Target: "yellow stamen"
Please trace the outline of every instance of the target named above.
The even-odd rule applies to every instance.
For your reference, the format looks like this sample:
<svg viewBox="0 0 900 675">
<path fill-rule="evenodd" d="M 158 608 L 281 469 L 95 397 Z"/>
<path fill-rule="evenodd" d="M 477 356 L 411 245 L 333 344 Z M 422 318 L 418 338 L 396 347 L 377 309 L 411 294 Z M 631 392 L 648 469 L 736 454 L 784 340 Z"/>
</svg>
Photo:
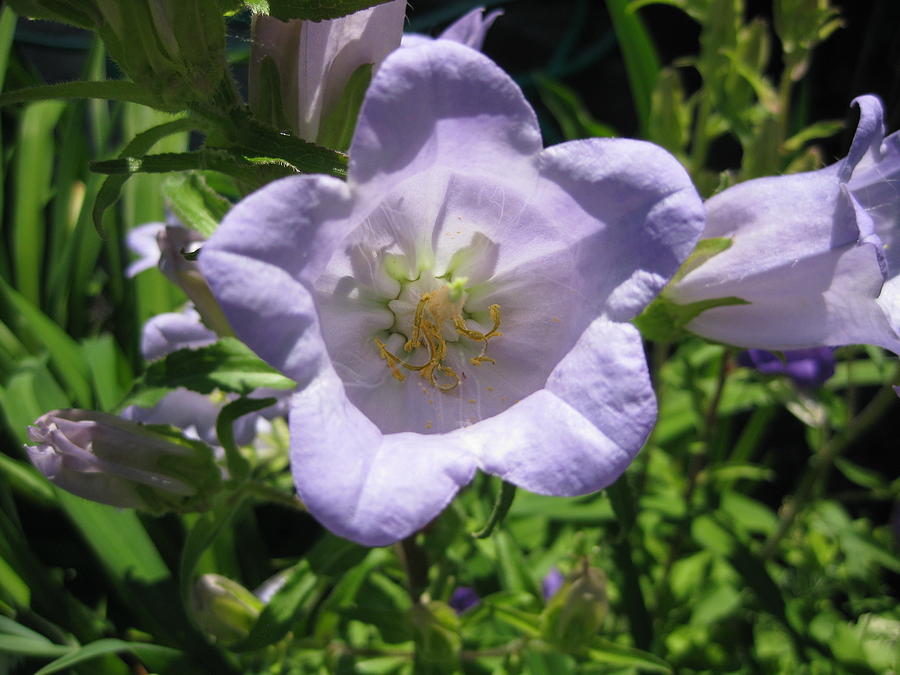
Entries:
<svg viewBox="0 0 900 675">
<path fill-rule="evenodd" d="M 461 314 L 450 317 L 446 300 L 447 293 L 440 289 L 435 295 L 428 293 L 422 295 L 416 308 L 413 321 L 412 334 L 403 346 L 404 352 L 413 352 L 424 344 L 428 352 L 428 360 L 420 365 L 412 364 L 389 351 L 381 339 L 375 338 L 380 358 L 385 360 L 394 378 L 402 382 L 406 378 L 400 368 L 420 372 L 421 376 L 440 391 L 451 391 L 460 384 L 461 378 L 452 367 L 445 364 L 447 350 L 446 341 L 442 334 L 442 326 L 447 319 L 451 320 L 458 333 L 474 341 L 483 343 L 479 355 L 470 359 L 471 364 L 477 366 L 483 363 L 495 363 L 494 359 L 485 355 L 488 341 L 503 334 L 499 330 L 501 321 L 500 306 L 495 304 L 488 308 L 494 326 L 486 333 L 468 329 Z M 449 311 L 459 311 L 458 307 Z"/>
</svg>

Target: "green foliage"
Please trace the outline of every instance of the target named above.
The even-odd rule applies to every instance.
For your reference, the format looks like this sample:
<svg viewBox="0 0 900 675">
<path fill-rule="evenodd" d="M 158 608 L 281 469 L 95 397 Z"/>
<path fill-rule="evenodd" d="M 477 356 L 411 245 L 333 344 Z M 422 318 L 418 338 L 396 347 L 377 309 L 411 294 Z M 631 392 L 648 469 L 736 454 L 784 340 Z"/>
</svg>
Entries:
<svg viewBox="0 0 900 675">
<path fill-rule="evenodd" d="M 153 269 L 126 280 L 123 235 L 138 224 L 164 219 L 163 196 L 181 221 L 208 235 L 240 195 L 278 176 L 307 172 L 346 175 L 345 150 L 370 73 L 361 68 L 314 145 L 285 134 L 277 95 L 259 120 L 247 114 L 225 69 L 222 12 L 238 10 L 241 2 L 141 3 L 124 32 L 94 10 L 117 2 L 12 0 L 17 11 L 88 28 L 100 36 L 78 81 L 0 92 L 5 118 L 0 170 L 8 189 L 3 195 L 5 250 L 0 251 L 0 406 L 4 421 L 0 476 L 0 668 L 20 672 L 83 672 L 116 675 L 134 671 L 244 673 L 383 673 L 890 672 L 899 668 L 900 615 L 889 584 L 900 562 L 887 514 L 900 495 L 900 482 L 867 453 L 879 434 L 864 435 L 894 408 L 894 359 L 875 349 L 842 348 L 835 377 L 815 392 L 737 365 L 730 350 L 684 335 L 684 326 L 709 305 L 678 307 L 663 297 L 636 320 L 646 337 L 659 341 L 650 363 L 659 398 L 659 424 L 624 478 L 601 493 L 556 499 L 513 490 L 481 475 L 432 524 L 399 547 L 368 550 L 317 529 L 291 491 L 286 422 L 277 418 L 250 448 L 236 445 L 233 424 L 273 404 L 255 390 L 296 386 L 232 338 L 145 364 L 137 351 L 141 326 L 148 317 L 176 309 L 185 297 Z M 750 177 L 818 168 L 824 163 L 811 144 L 841 130 L 842 122 L 807 118 L 797 91 L 815 49 L 842 21 L 824 0 L 775 2 L 773 27 L 748 16 L 742 0 L 668 0 L 699 24 L 701 52 L 661 67 L 637 12 L 652 2 L 607 3 L 624 54 L 643 135 L 678 155 L 706 194 Z M 222 404 L 217 423 L 224 487 L 203 513 L 154 517 L 88 502 L 53 487 L 23 457 L 27 426 L 47 410 L 75 406 L 114 410 L 129 402 L 150 406 L 179 386 L 210 396 Z M 561 83 L 565 64 L 557 63 L 536 80 L 539 94 L 568 139 L 614 134 L 587 109 L 584 93 Z M 244 589 L 237 634 L 226 635 L 204 623 L 188 599 L 198 576 L 213 573 Z M 10 48 L 16 17 L 7 5 L 0 12 L 0 78 L 19 88 L 35 81 Z M 267 2 L 275 15 L 332 18 L 372 2 Z M 709 147 L 727 135 L 743 150 L 740 164 L 724 175 L 711 168 Z M 723 239 L 702 241 L 678 274 L 684 276 L 730 244 Z M 481 604 L 457 615 L 448 604 L 458 586 L 476 588 Z M 558 595 L 544 599 L 540 581 L 555 566 L 570 580 Z M 111 54 L 130 80 L 105 81 L 105 53 Z M 272 595 L 258 606 L 247 594 L 262 584 Z M 693 67 L 702 79 L 697 91 L 681 79 Z M 188 152 L 187 131 L 201 142 Z M 724 297 L 710 306 L 742 301 Z"/>
<path fill-rule="evenodd" d="M 251 350 L 235 338 L 224 338 L 212 345 L 195 349 L 182 349 L 150 364 L 143 376 L 137 381 L 125 404 L 132 405 L 151 406 L 170 390 L 181 387 L 204 394 L 213 394 L 216 390 L 241 394 L 248 394 L 258 388 L 288 389 L 294 386 L 293 381 L 281 375 L 254 355 Z"/>
</svg>

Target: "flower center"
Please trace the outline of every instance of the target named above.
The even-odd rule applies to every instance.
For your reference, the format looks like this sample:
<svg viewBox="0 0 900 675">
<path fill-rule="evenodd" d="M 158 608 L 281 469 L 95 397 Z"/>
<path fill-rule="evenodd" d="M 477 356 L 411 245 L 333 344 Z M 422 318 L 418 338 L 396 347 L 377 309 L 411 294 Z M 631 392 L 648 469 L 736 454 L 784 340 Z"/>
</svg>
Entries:
<svg viewBox="0 0 900 675">
<path fill-rule="evenodd" d="M 485 355 L 489 340 L 500 336 L 501 313 L 499 304 L 492 304 L 488 309 L 492 324 L 491 329 L 485 332 L 469 328 L 463 315 L 466 296 L 464 286 L 466 279 L 462 278 L 423 293 L 416 304 L 408 337 L 402 348 L 404 355 L 400 356 L 389 350 L 383 341 L 378 338 L 374 339 L 380 358 L 384 359 L 394 378 L 401 382 L 407 379 L 404 370 L 417 372 L 433 386 L 442 391 L 451 391 L 461 383 L 460 375 L 447 363 L 447 341 L 464 338 L 481 343 L 481 352 L 468 360 L 474 367 L 487 363 L 495 363 L 494 359 Z M 414 363 L 407 359 L 406 354 L 418 361 L 417 351 L 426 354 L 424 363 Z"/>
</svg>

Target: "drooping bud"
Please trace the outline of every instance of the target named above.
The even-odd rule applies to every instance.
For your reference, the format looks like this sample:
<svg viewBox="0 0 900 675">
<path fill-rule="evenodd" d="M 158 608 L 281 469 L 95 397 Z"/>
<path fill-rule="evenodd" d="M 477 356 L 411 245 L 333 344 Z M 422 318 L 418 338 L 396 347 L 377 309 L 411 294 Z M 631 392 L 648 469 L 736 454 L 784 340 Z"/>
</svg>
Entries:
<svg viewBox="0 0 900 675">
<path fill-rule="evenodd" d="M 356 110 L 341 110 L 341 103 L 353 75 L 362 67 L 370 65 L 375 69 L 386 56 L 400 45 L 406 6 L 405 0 L 393 0 L 382 4 L 335 19 L 316 22 L 295 20 L 286 22 L 264 15 L 255 15 L 249 79 L 249 98 L 251 110 L 264 121 L 279 127 L 286 121 L 295 135 L 306 140 L 324 143 L 322 136 L 323 124 L 327 118 L 349 116 L 355 119 L 330 120 L 329 126 L 348 124 L 351 131 L 355 123 Z M 280 92 L 273 100 L 272 91 L 276 89 Z"/>
<path fill-rule="evenodd" d="M 204 574 L 196 580 L 191 590 L 190 605 L 193 615 L 199 627 L 216 642 L 227 645 L 232 644 L 248 636 L 265 604 L 251 592 L 233 580 L 217 574 Z"/>
<path fill-rule="evenodd" d="M 589 565 L 585 558 L 581 568 L 572 578 L 568 579 L 550 600 L 542 616 L 542 633 L 545 640 L 564 651 L 577 653 L 585 649 L 594 637 L 602 624 L 607 612 L 606 577 L 602 571 Z"/>
<path fill-rule="evenodd" d="M 214 462 L 212 450 L 203 443 L 186 439 L 163 428 L 151 428 L 108 414 L 92 411 L 72 409 L 52 411 L 38 418 L 28 432 L 31 443 L 26 449 L 33 464 L 55 485 L 81 497 L 113 506 L 134 508 L 154 513 L 193 511 L 205 508 L 208 500 L 221 486 L 221 473 Z"/>
</svg>

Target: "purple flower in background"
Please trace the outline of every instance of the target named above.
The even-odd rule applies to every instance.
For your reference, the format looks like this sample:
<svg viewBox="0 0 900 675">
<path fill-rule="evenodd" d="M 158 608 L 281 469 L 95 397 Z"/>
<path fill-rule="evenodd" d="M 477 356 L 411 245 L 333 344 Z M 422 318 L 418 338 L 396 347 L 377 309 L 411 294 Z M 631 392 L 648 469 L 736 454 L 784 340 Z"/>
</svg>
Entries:
<svg viewBox="0 0 900 675">
<path fill-rule="evenodd" d="M 900 237 L 897 226 L 900 215 L 900 136 L 896 133 L 885 139 L 882 104 L 875 96 L 861 96 L 853 102 L 860 108 L 860 121 L 847 158 L 819 171 L 751 180 L 728 189 L 708 200 L 704 238 L 730 238 L 731 246 L 688 273 L 665 293 L 679 305 L 725 297 L 739 297 L 750 304 L 718 307 L 703 312 L 686 327 L 698 335 L 738 346 L 775 350 L 862 343 L 882 346 L 900 353 L 900 319 Z"/>
<path fill-rule="evenodd" d="M 481 601 L 479 596 L 473 587 L 462 586 L 454 589 L 448 604 L 459 614 L 464 612 L 479 605 Z"/>
<path fill-rule="evenodd" d="M 484 16 L 484 7 L 478 7 L 470 11 L 452 24 L 439 35 L 437 39 L 451 40 L 480 51 L 487 33 L 497 18 L 503 14 L 503 10 L 495 10 Z M 406 47 L 417 46 L 431 42 L 434 38 L 424 35 L 411 33 L 403 35 L 401 46 Z"/>
<path fill-rule="evenodd" d="M 201 251 L 200 266 L 238 336 L 268 362 L 299 383 L 290 411 L 292 468 L 299 495 L 311 513 L 335 533 L 367 545 L 385 545 L 419 530 L 443 509 L 479 468 L 536 493 L 571 496 L 595 491 L 613 482 L 632 460 L 655 422 L 656 408 L 640 336 L 629 322 L 661 290 L 692 249 L 703 222 L 702 204 L 683 168 L 664 150 L 646 142 L 616 139 L 574 141 L 543 150 L 535 114 L 514 82 L 484 55 L 454 42 L 439 40 L 415 48 L 397 50 L 385 60 L 367 92 L 351 148 L 348 182 L 321 175 L 290 176 L 261 189 L 235 206 Z"/>
<path fill-rule="evenodd" d="M 738 362 L 745 367 L 752 367 L 764 374 L 789 376 L 798 387 L 810 389 L 819 387 L 835 373 L 835 359 L 833 349 L 828 347 L 806 349 L 786 351 L 780 356 L 766 350 L 752 349 L 738 355 Z"/>
<path fill-rule="evenodd" d="M 565 582 L 565 577 L 558 567 L 553 566 L 542 579 L 542 594 L 545 601 L 549 600 L 558 592 Z"/>
</svg>

